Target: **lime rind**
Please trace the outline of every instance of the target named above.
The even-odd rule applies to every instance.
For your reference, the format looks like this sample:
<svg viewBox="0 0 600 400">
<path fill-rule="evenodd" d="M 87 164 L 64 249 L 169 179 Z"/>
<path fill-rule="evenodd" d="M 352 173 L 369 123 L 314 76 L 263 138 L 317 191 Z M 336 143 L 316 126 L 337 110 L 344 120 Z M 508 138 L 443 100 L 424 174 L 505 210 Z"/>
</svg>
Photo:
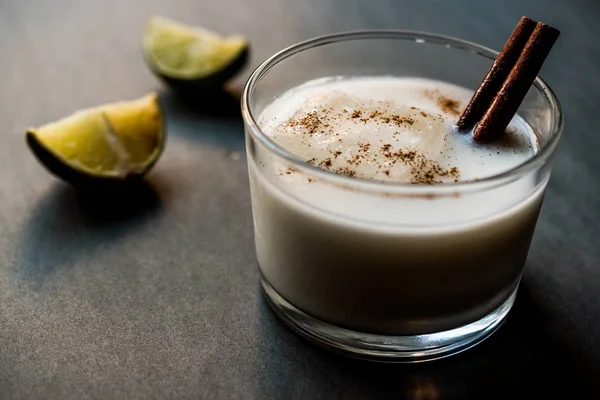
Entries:
<svg viewBox="0 0 600 400">
<path fill-rule="evenodd" d="M 168 78 L 190 80 L 204 78 L 217 73 L 236 60 L 248 48 L 248 42 L 246 38 L 240 35 L 224 37 L 216 33 L 200 27 L 192 27 L 161 17 L 152 17 L 148 23 L 144 37 L 143 45 L 146 58 L 153 69 L 160 74 Z"/>
</svg>

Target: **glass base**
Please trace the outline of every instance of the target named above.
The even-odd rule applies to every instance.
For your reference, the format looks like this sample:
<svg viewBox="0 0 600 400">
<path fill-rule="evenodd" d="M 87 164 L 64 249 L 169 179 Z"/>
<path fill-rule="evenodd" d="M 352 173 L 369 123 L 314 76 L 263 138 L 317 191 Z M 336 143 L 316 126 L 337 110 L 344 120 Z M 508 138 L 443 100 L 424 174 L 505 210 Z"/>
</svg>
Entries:
<svg viewBox="0 0 600 400">
<path fill-rule="evenodd" d="M 268 302 L 277 315 L 293 330 L 309 340 L 327 349 L 346 355 L 357 358 L 383 362 L 407 363 L 428 361 L 453 355 L 468 349 L 483 341 L 499 328 L 506 318 L 515 301 L 518 285 L 512 291 L 506 301 L 483 318 L 464 326 L 450 330 L 429 334 L 406 336 L 396 336 L 372 334 L 354 331 L 336 326 L 315 318 L 298 309 L 281 297 L 265 279 L 261 276 L 261 283 Z"/>
</svg>

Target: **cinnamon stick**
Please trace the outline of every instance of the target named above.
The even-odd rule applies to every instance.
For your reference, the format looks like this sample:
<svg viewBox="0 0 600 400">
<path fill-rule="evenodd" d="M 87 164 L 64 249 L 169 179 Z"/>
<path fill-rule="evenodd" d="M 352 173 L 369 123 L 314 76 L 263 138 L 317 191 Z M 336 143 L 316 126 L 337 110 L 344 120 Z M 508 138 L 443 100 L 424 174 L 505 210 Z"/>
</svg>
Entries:
<svg viewBox="0 0 600 400">
<path fill-rule="evenodd" d="M 456 126 L 460 132 L 465 132 L 470 131 L 483 116 L 486 111 L 490 106 L 493 100 L 515 64 L 536 26 L 536 22 L 525 16 L 523 16 L 504 45 L 487 74 L 484 78 L 462 114 Z"/>
<path fill-rule="evenodd" d="M 558 30 L 546 24 L 538 22 L 516 63 L 512 69 L 480 121 L 473 130 L 473 139 L 478 142 L 490 142 L 502 135 L 521 104 L 534 81 L 551 49 L 560 34 Z"/>
</svg>

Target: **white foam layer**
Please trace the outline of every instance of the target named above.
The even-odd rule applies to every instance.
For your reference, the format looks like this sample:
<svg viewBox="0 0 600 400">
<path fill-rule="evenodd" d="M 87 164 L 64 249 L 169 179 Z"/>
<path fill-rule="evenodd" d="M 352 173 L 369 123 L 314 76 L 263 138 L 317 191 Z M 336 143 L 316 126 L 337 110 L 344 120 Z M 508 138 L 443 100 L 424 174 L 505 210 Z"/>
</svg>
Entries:
<svg viewBox="0 0 600 400">
<path fill-rule="evenodd" d="M 383 181 L 416 182 L 407 163 L 389 156 L 399 151 L 406 153 L 414 150 L 446 171 L 456 167 L 459 173 L 436 177 L 436 181 L 445 182 L 466 181 L 495 175 L 515 167 L 535 154 L 536 148 L 527 125 L 519 117 L 514 120 L 503 139 L 490 145 L 473 144 L 469 135 L 458 134 L 453 128 L 459 113 L 468 102 L 473 92 L 451 84 L 415 78 L 370 77 L 349 79 L 326 79 L 309 82 L 286 93 L 264 110 L 259 119 L 259 123 L 266 134 L 283 147 L 306 161 L 315 160 L 318 165 L 342 173 L 351 171 L 355 176 Z"/>
</svg>

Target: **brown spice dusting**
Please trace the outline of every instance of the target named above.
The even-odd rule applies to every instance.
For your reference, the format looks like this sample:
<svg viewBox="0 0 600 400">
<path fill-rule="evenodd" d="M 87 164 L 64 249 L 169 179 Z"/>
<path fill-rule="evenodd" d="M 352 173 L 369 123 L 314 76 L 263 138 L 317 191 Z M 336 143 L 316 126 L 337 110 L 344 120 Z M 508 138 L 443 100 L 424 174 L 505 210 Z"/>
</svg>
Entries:
<svg viewBox="0 0 600 400">
<path fill-rule="evenodd" d="M 424 92 L 427 96 L 436 101 L 438 106 L 443 112 L 448 113 L 454 115 L 459 115 L 461 112 L 460 105 L 459 101 L 443 95 L 437 90 L 428 90 Z"/>
<path fill-rule="evenodd" d="M 414 119 L 410 117 L 406 116 L 391 115 L 391 119 L 396 125 L 400 126 L 403 124 L 407 124 L 411 126 L 415 123 Z"/>
<path fill-rule="evenodd" d="M 371 165 L 375 173 L 382 172 L 386 179 L 409 179 L 412 184 L 437 184 L 447 180 L 458 182 L 460 175 L 458 168 L 451 166 L 444 168 L 436 161 L 429 158 L 428 154 L 411 148 L 394 148 L 391 143 L 386 143 L 376 136 L 366 141 L 357 143 L 357 147 L 346 152 L 339 148 L 325 148 L 330 156 L 326 157 L 322 156 L 308 160 L 308 163 L 344 176 L 355 177 L 361 174 L 358 165 Z M 389 103 L 381 102 L 377 107 L 362 105 L 352 106 L 353 111 L 343 108 L 322 107 L 317 110 L 294 116 L 283 126 L 294 127 L 296 132 L 311 135 L 319 135 L 329 142 L 343 142 L 342 136 L 347 133 L 336 130 L 343 121 L 358 120 L 366 125 L 370 122 L 378 125 L 385 124 L 393 125 L 405 129 L 412 126 L 422 118 L 443 118 L 440 114 L 434 115 L 410 106 L 411 112 L 404 114 L 394 113 Z M 436 100 L 444 112 L 458 113 L 459 102 L 435 93 Z M 374 149 L 372 143 L 379 139 L 380 147 Z M 393 139 L 402 132 L 397 131 L 392 134 Z M 380 128 L 373 127 L 374 133 Z M 284 173 L 291 174 L 292 170 Z M 433 96 L 432 92 L 426 93 Z M 419 133 L 421 128 L 416 128 Z"/>
<path fill-rule="evenodd" d="M 410 169 L 411 183 L 416 184 L 433 184 L 442 183 L 441 177 L 451 176 L 457 180 L 460 174 L 458 168 L 452 167 L 448 170 L 441 167 L 437 161 L 429 159 L 424 153 L 413 150 L 406 150 L 400 149 L 393 152 L 391 144 L 384 144 L 380 149 L 383 156 L 391 166 L 401 163 L 409 167 Z M 385 169 L 384 174 L 390 177 L 391 171 Z"/>
<path fill-rule="evenodd" d="M 332 171 L 338 174 L 344 175 L 348 177 L 355 177 L 357 172 L 347 167 L 343 167 L 334 170 Z"/>
<path fill-rule="evenodd" d="M 293 118 L 288 121 L 287 125 L 291 127 L 300 127 L 305 129 L 307 133 L 312 134 L 319 132 L 324 133 L 324 131 L 322 128 L 323 124 L 321 120 L 318 115 L 317 111 L 313 111 L 304 115 L 304 116 L 298 119 Z"/>
<path fill-rule="evenodd" d="M 437 101 L 438 105 L 444 112 L 449 113 L 455 115 L 459 115 L 460 113 L 460 103 L 456 100 L 443 96 L 440 96 Z"/>
<path fill-rule="evenodd" d="M 322 167 L 328 168 L 331 167 L 332 163 L 332 162 L 331 158 L 327 158 L 321 162 L 320 165 Z"/>
<path fill-rule="evenodd" d="M 298 172 L 298 170 L 294 168 L 291 167 L 287 169 L 286 170 L 279 173 L 280 176 L 285 175 L 290 175 L 296 172 Z"/>
<path fill-rule="evenodd" d="M 328 169 L 327 168 L 331 167 L 331 158 L 326 158 L 318 165 L 322 168 Z"/>
</svg>

